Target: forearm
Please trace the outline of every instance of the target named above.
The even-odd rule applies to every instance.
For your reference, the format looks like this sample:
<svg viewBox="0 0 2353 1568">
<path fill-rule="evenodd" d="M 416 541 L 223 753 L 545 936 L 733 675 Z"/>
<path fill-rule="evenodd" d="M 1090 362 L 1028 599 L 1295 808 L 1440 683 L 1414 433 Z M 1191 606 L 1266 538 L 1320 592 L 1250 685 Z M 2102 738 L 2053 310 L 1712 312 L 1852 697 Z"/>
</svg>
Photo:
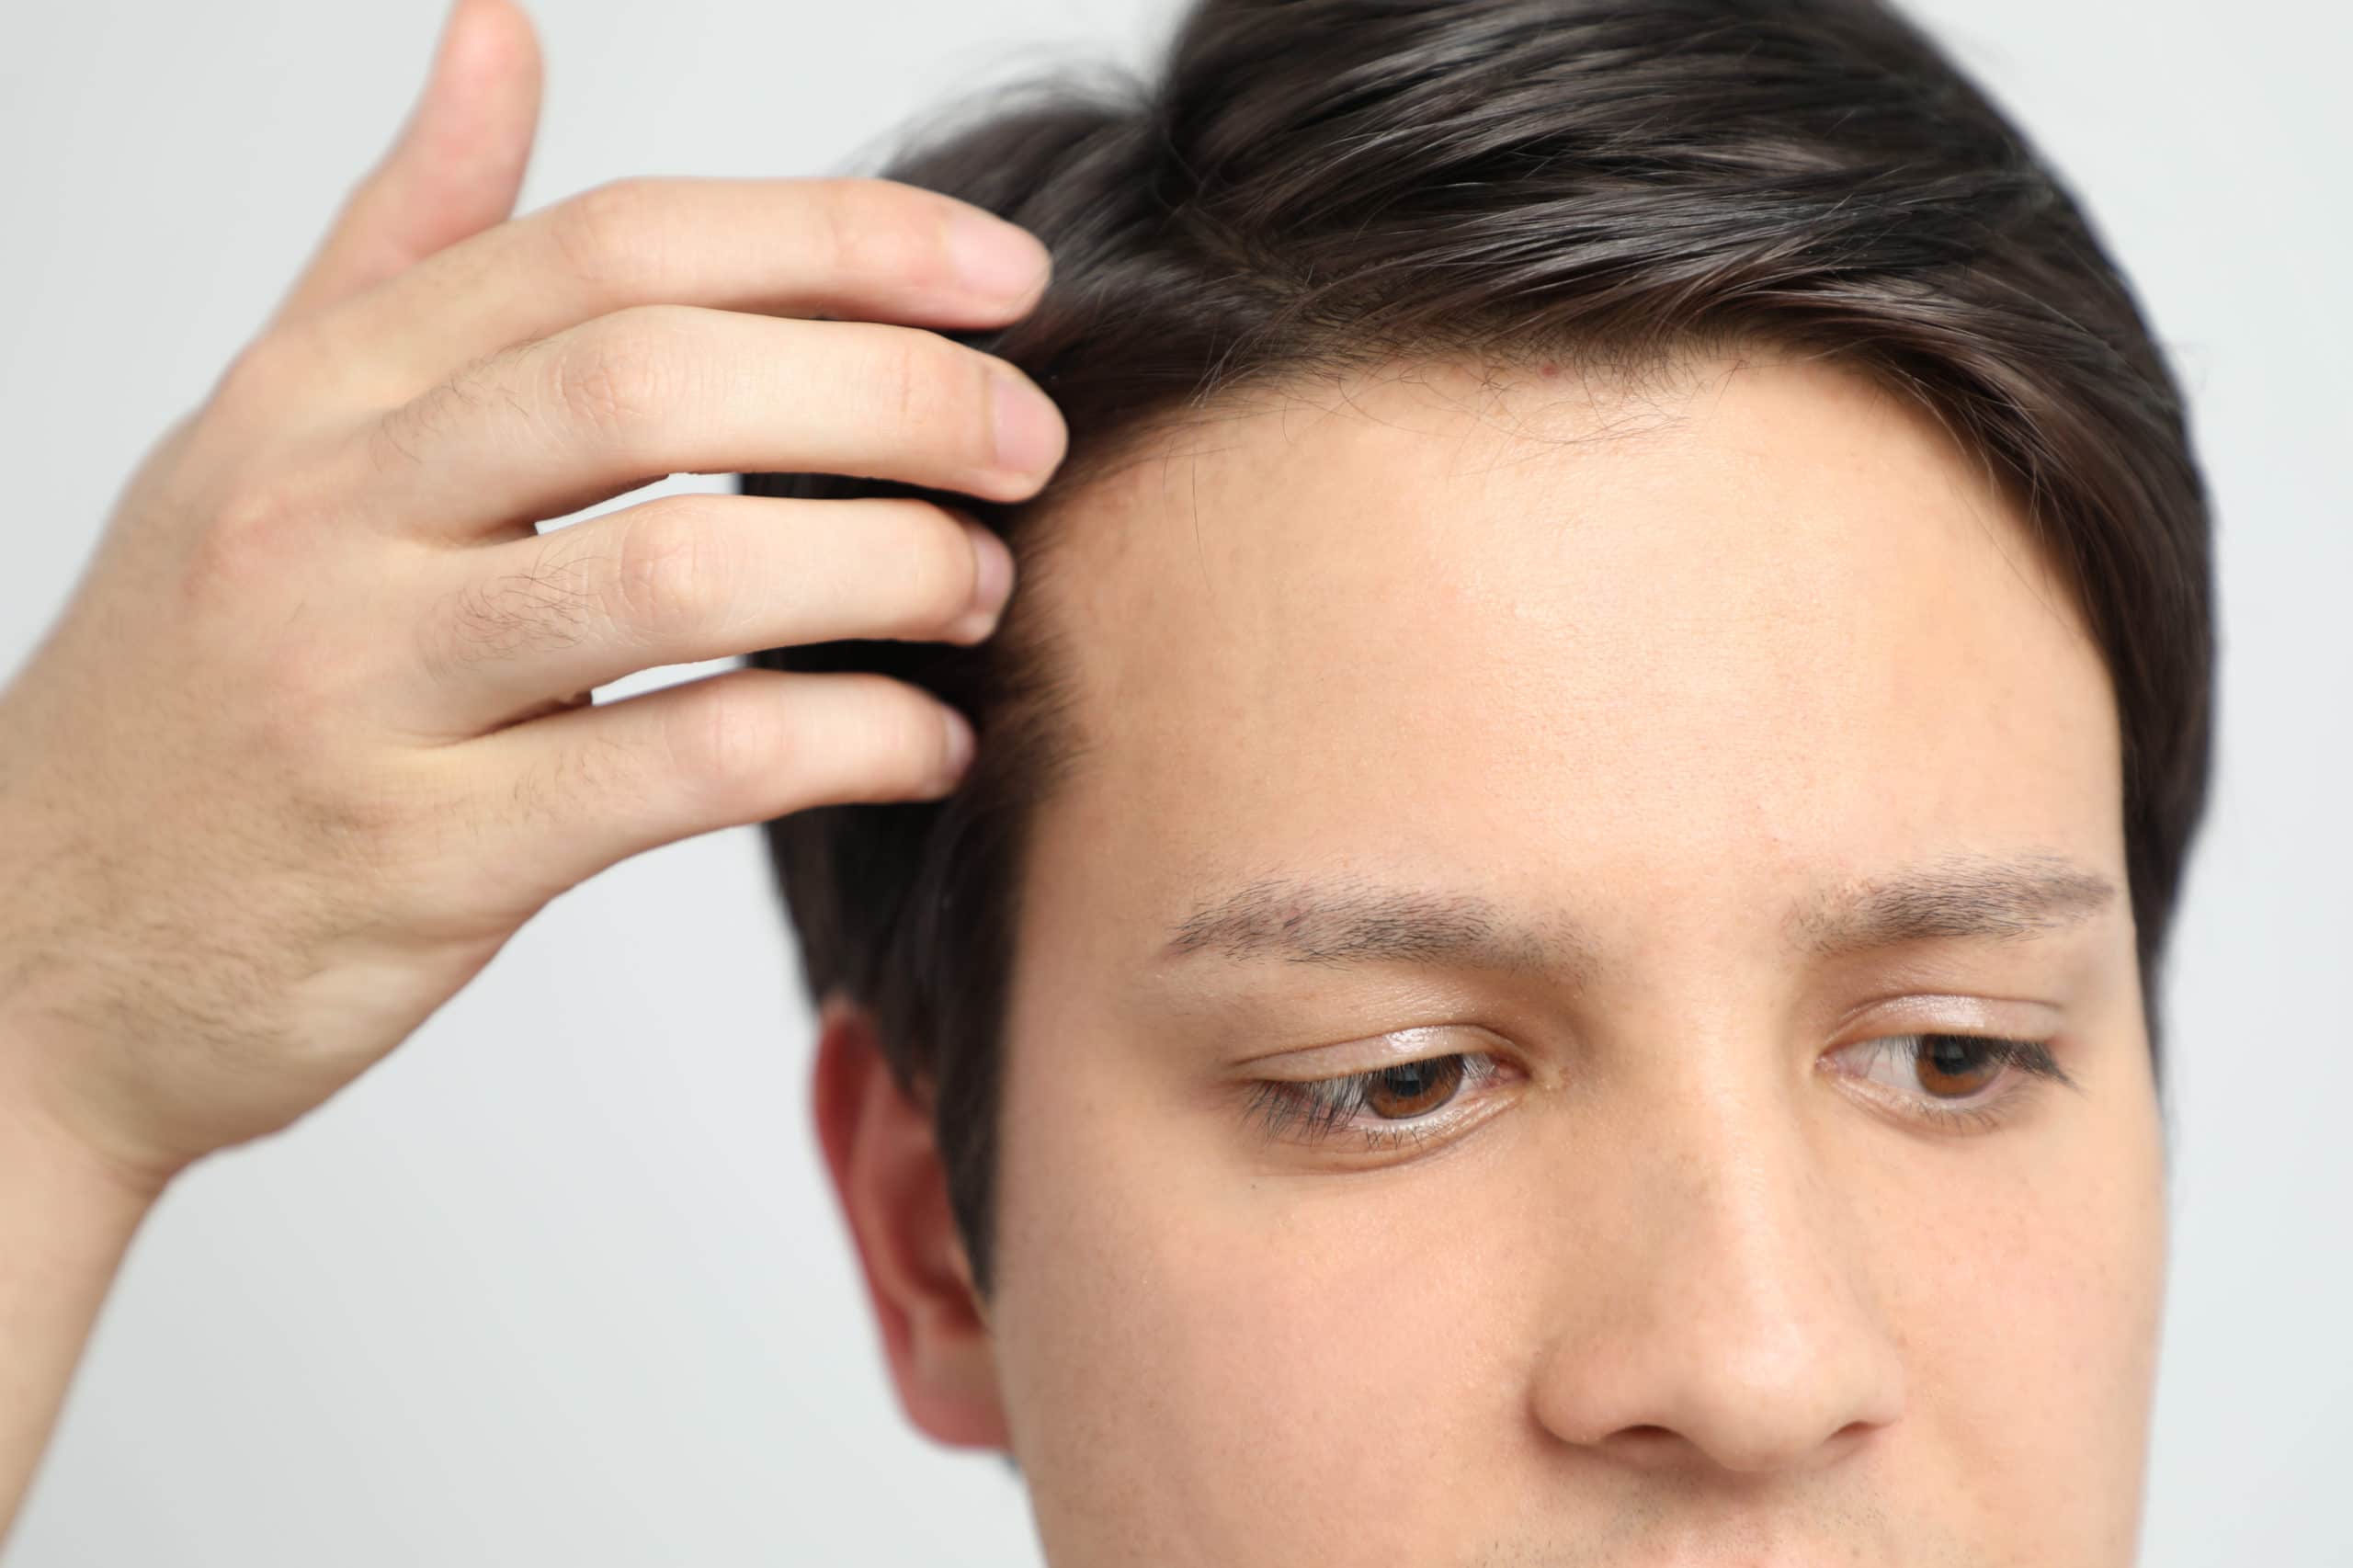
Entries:
<svg viewBox="0 0 2353 1568">
<path fill-rule="evenodd" d="M 92 1326 L 132 1236 L 157 1196 L 157 1188 L 107 1165 L 89 1149 L 39 1115 L 27 1094 L 0 1088 L 0 1543 L 5 1543 L 39 1463 Z"/>
</svg>

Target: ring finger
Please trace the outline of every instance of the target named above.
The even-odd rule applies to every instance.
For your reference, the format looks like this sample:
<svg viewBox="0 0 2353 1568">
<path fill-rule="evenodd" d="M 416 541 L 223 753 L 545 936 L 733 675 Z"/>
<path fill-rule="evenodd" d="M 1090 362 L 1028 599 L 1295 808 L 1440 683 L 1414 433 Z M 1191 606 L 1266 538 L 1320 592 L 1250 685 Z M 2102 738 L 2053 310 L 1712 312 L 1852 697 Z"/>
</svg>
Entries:
<svg viewBox="0 0 2353 1568">
<path fill-rule="evenodd" d="M 651 668 L 845 638 L 926 639 L 972 644 L 993 631 L 1012 585 L 1013 559 L 995 534 L 962 515 L 915 498 L 810 499 L 689 494 L 657 498 L 528 539 L 439 554 L 446 583 L 418 620 L 417 686 L 402 721 L 410 731 L 449 740 L 479 735 L 556 699 Z"/>
</svg>

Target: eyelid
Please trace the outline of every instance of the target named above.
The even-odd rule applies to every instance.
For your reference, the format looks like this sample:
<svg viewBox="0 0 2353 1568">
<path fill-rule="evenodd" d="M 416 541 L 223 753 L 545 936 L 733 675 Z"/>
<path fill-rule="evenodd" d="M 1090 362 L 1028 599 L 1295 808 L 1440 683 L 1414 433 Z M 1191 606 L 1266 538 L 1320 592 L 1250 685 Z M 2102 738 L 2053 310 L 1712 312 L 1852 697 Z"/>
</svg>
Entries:
<svg viewBox="0 0 2353 1568">
<path fill-rule="evenodd" d="M 1287 1081 L 1302 1083 L 1351 1075 L 1456 1053 L 1495 1053 L 1495 1048 L 1506 1044 L 1490 1031 L 1472 1025 L 1452 1024 L 1413 1027 L 1334 1044 L 1278 1052 L 1237 1062 L 1236 1066 L 1253 1069 L 1256 1076 L 1278 1076 Z"/>
<path fill-rule="evenodd" d="M 1894 1033 L 1964 1033 L 2012 1039 L 2043 1037 L 2057 1031 L 2065 1015 L 2056 1005 L 2036 999 L 1911 991 L 1871 998 L 1850 1008 L 1833 1022 L 1833 1031 L 1843 1033 L 1851 1028 L 1868 1027 L 1875 1036 Z"/>
</svg>

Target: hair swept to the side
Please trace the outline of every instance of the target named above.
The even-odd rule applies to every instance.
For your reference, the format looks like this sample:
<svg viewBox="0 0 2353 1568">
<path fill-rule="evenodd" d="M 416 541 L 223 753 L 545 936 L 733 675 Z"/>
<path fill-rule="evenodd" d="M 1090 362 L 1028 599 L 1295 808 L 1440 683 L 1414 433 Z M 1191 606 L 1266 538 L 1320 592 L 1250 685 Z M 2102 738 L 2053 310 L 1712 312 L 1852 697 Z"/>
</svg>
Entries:
<svg viewBox="0 0 2353 1568">
<path fill-rule="evenodd" d="M 1421 356 L 1512 361 L 1549 354 L 1631 375 L 1694 347 L 1762 342 L 1834 357 L 1931 411 L 2004 486 L 2077 599 L 2108 664 L 2120 714 L 2130 888 L 2152 1052 L 2161 1060 L 2160 960 L 2210 780 L 2213 645 L 2209 516 L 2178 389 L 2123 278 L 2063 180 L 1973 83 L 1914 23 L 1874 0 L 1205 0 L 1183 14 L 1149 76 L 1095 62 L 996 87 L 911 126 L 872 175 L 953 195 L 1024 225 L 1051 249 L 1055 278 L 1036 311 L 1006 329 L 947 334 L 1020 366 L 1057 401 L 1072 434 L 1068 459 L 1039 498 L 1009 505 L 888 481 L 815 474 L 745 474 L 745 494 L 822 497 L 911 494 L 968 509 L 1006 537 L 1034 583 L 1029 515 L 1102 472 L 1150 433 L 1200 416 L 1247 385 Z M 839 989 L 874 1009 L 900 1085 L 929 1103 L 975 1285 L 988 1295 L 1003 1017 L 1028 817 L 1080 751 L 1061 673 L 1084 654 L 1023 618 L 1018 588 L 998 636 L 975 648 L 878 639 L 763 651 L 751 662 L 769 669 L 880 671 L 929 688 L 974 718 L 981 751 L 966 784 L 942 801 L 816 807 L 765 825 L 813 999 Z"/>
</svg>

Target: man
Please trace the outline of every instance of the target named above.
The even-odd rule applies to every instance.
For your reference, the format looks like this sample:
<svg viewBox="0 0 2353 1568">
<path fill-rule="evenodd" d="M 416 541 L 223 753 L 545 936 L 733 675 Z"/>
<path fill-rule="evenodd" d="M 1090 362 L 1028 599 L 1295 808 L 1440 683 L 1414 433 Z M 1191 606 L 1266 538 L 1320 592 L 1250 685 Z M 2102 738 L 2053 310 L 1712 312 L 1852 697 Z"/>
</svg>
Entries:
<svg viewBox="0 0 2353 1568">
<path fill-rule="evenodd" d="M 528 28 L 497 0 L 464 0 L 451 31 L 512 68 L 477 91 L 472 184 L 433 153 L 464 112 L 446 76 L 271 327 L 135 478 L 76 601 L 0 703 L 5 1216 L 7 1463 L 22 1485 L 119 1252 L 160 1187 L 204 1153 L 285 1126 L 394 1047 L 553 894 L 633 852 L 722 824 L 766 821 L 822 1014 L 816 1117 L 909 1417 L 940 1440 L 1002 1449 L 1019 1464 L 1054 1563 L 2128 1563 L 2134 1547 L 2164 1250 L 2154 975 L 2205 786 L 2211 649 L 2205 507 L 2174 386 L 2115 270 L 2032 152 L 1919 35 L 1878 6 L 1465 1 L 1199 6 L 1136 101 L 1063 97 L 947 134 L 870 182 L 626 182 L 507 222 L 537 98 Z M 743 470 L 745 494 L 651 501 L 540 539 L 530 526 L 679 469 Z M 597 708 L 585 693 L 633 669 L 740 652 L 755 667 Z M 983 210 L 1020 224 L 1002 251 L 957 246 Z"/>
</svg>

